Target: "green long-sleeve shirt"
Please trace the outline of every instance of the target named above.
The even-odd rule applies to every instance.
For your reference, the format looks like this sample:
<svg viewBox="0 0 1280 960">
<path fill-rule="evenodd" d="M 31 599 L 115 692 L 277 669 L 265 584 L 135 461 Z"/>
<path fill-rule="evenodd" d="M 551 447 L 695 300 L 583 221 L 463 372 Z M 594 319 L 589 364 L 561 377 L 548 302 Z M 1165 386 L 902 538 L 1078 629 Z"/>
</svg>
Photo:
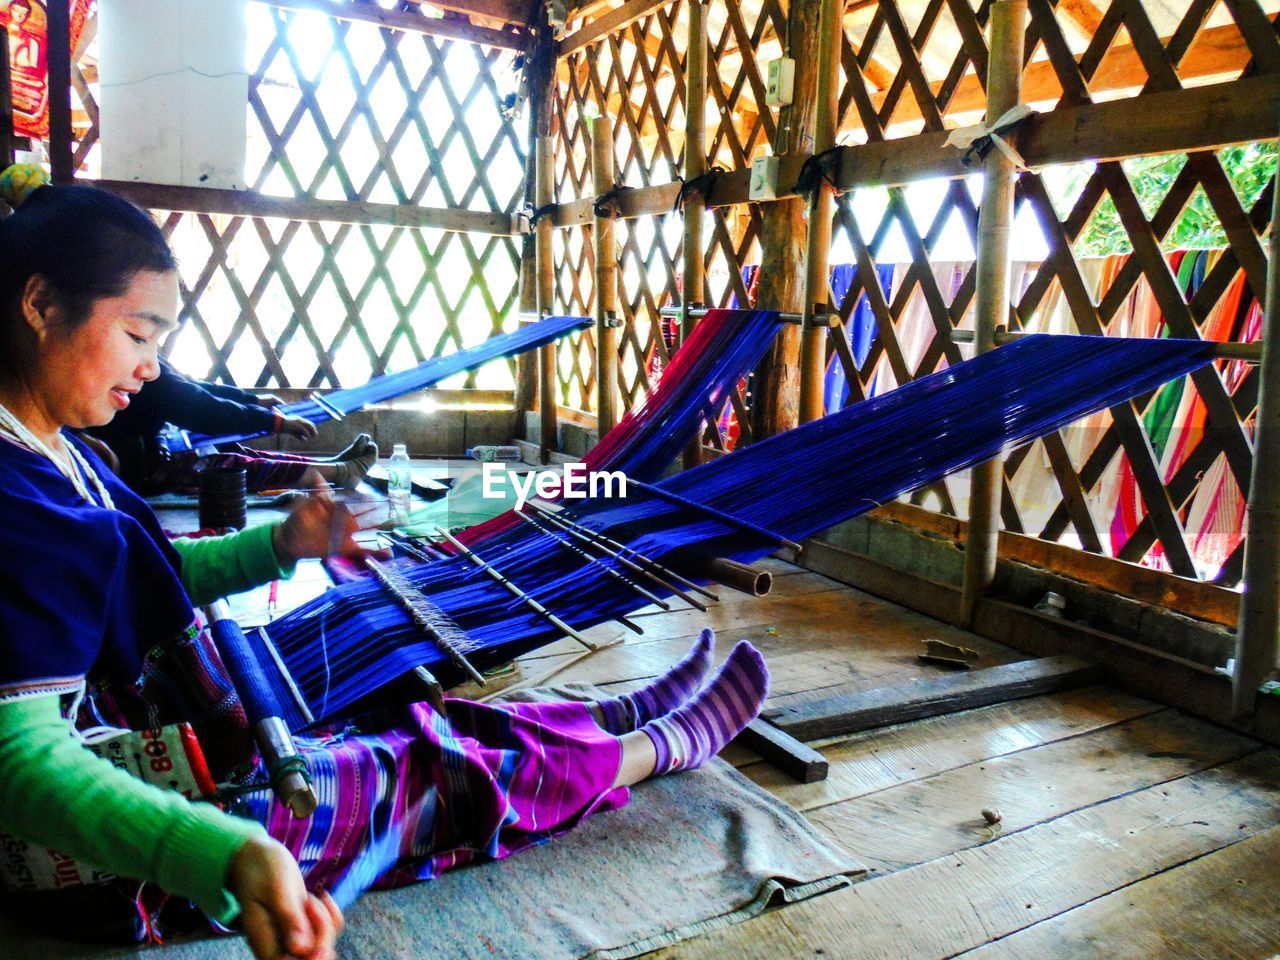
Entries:
<svg viewBox="0 0 1280 960">
<path fill-rule="evenodd" d="M 207 803 L 191 803 L 182 796 L 139 781 L 83 747 L 60 712 L 58 698 L 53 694 L 0 703 L 0 827 L 16 836 L 65 853 L 105 871 L 153 882 L 167 891 L 191 898 L 219 922 L 230 922 L 240 908 L 225 886 L 230 861 L 246 840 L 266 834 L 261 825 L 229 816 Z M 173 542 L 182 559 L 181 578 L 194 603 L 199 604 L 293 573 L 281 567 L 272 545 L 273 524 L 225 536 Z"/>
</svg>

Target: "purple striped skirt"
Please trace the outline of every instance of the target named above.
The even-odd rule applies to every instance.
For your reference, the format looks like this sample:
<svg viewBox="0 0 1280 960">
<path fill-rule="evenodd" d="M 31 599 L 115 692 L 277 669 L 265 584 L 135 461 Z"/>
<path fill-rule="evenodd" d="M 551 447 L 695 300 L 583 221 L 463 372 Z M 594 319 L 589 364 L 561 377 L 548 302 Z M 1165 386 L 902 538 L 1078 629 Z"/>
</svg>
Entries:
<svg viewBox="0 0 1280 960">
<path fill-rule="evenodd" d="M 394 724 L 375 732 L 355 732 L 323 741 L 298 740 L 298 747 L 308 760 L 320 806 L 310 818 L 298 820 L 266 790 L 247 796 L 238 812 L 258 820 L 296 856 L 312 889 L 331 888 L 342 881 L 357 860 L 377 850 L 377 887 L 389 887 L 429 879 L 449 869 L 478 860 L 501 859 L 565 831 L 593 812 L 622 806 L 630 799 L 627 788 L 612 788 L 621 760 L 620 742 L 597 726 L 585 704 L 568 702 L 491 705 L 449 699 L 443 718 L 422 703 L 405 708 Z"/>
</svg>

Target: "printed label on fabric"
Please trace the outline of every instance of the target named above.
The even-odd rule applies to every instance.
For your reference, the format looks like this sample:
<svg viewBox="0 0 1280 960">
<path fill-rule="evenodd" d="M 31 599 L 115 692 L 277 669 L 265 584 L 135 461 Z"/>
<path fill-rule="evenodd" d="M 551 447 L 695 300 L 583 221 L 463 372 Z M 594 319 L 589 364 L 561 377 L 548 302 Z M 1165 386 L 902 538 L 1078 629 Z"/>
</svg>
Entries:
<svg viewBox="0 0 1280 960">
<path fill-rule="evenodd" d="M 177 724 L 157 730 L 137 731 L 122 730 L 115 734 L 85 744 L 87 749 L 138 779 L 162 788 L 175 790 L 194 800 L 213 795 L 216 788 L 194 733 L 188 724 Z M 111 880 L 113 876 L 58 851 L 35 845 L 0 831 L 0 888 L 26 891 L 59 889 Z"/>
</svg>

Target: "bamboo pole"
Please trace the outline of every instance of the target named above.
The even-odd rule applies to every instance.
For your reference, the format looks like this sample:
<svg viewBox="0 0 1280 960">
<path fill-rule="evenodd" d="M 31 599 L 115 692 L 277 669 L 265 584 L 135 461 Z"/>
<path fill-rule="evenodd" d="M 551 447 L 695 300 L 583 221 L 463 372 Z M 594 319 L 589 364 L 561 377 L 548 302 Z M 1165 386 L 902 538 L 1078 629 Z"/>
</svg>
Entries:
<svg viewBox="0 0 1280 960">
<path fill-rule="evenodd" d="M 834 191 L 824 182 L 818 185 L 810 201 L 808 220 L 805 279 L 802 310 L 804 316 L 801 333 L 799 419 L 802 423 L 819 419 L 825 413 L 823 384 L 825 372 L 827 328 L 812 323 L 814 316 L 830 313 L 829 263 L 834 213 Z M 839 88 L 845 0 L 821 0 L 817 57 L 817 82 L 814 147 L 815 155 L 835 146 L 839 122 Z"/>
<path fill-rule="evenodd" d="M 1254 441 L 1254 453 L 1247 510 L 1247 538 L 1244 566 L 1244 588 L 1241 600 L 1233 683 L 1233 714 L 1236 720 L 1253 713 L 1259 685 L 1274 673 L 1277 663 L 1277 638 L 1280 633 L 1280 322 L 1276 319 L 1280 308 L 1280 190 L 1274 192 L 1261 360 L 1259 368 L 1259 389 Z"/>
<path fill-rule="evenodd" d="M 534 35 L 524 67 L 529 94 L 528 107 L 528 142 L 530 146 L 525 157 L 525 175 L 523 195 L 526 205 L 537 206 L 538 169 L 536 145 L 540 138 L 550 134 L 553 116 L 552 103 L 555 92 L 554 40 L 546 16 L 546 7 L 539 4 L 533 24 Z M 532 418 L 528 415 L 538 408 L 538 384 L 541 361 L 539 353 L 522 353 L 517 359 L 517 380 L 515 404 L 516 436 L 529 439 Z M 539 304 L 538 233 L 536 227 L 524 237 L 521 264 L 520 310 L 524 316 L 537 317 Z"/>
<path fill-rule="evenodd" d="M 988 352 L 996 347 L 996 328 L 1008 319 L 1010 307 L 1010 246 L 1016 170 L 1011 160 L 1001 150 L 993 149 L 986 156 L 984 171 L 984 191 L 979 217 L 976 281 L 975 352 Z M 989 588 L 994 579 L 998 552 L 999 514 L 1003 460 L 998 457 L 972 469 L 968 533 L 958 622 L 965 627 L 972 623 L 978 597 Z M 987 89 L 988 95 L 987 120 L 991 123 L 1020 101 L 1027 0 L 999 0 L 991 6 L 991 31 Z"/>
<path fill-rule="evenodd" d="M 597 216 L 594 221 L 596 319 L 596 335 L 597 435 L 602 439 L 617 423 L 618 368 L 617 331 L 617 259 L 613 218 Z M 613 125 L 608 117 L 597 117 L 592 122 L 591 131 L 593 191 L 598 196 L 614 188 Z"/>
<path fill-rule="evenodd" d="M 799 169 L 788 170 L 788 159 L 796 160 L 812 151 L 813 116 L 817 105 L 816 57 L 811 53 L 818 48 L 820 9 L 818 0 L 794 0 L 789 6 L 784 54 L 796 61 L 792 104 L 780 108 L 773 153 L 784 159 L 780 188 L 789 190 Z M 791 313 L 801 313 L 804 282 L 805 203 L 797 197 L 761 204 L 761 261 L 756 307 Z M 758 441 L 797 426 L 799 419 L 799 379 L 800 331 L 795 325 L 784 325 L 757 368 L 751 404 L 752 437 Z"/>
<path fill-rule="evenodd" d="M 1216 359 L 1241 360 L 1252 363 L 1260 363 L 1263 351 L 1261 341 L 1244 343 L 1234 342 L 1213 342 L 1210 346 L 1209 354 Z M 1077 335 L 1065 334 L 1050 334 L 1025 331 L 998 331 L 995 336 L 995 344 L 1002 345 L 1018 341 L 1027 337 L 1036 336 L 1069 337 Z M 975 343 L 975 332 L 970 330 L 954 330 L 951 339 L 956 343 Z"/>
<path fill-rule="evenodd" d="M 543 464 L 549 462 L 551 451 L 557 447 L 558 423 L 556 397 L 556 362 L 557 346 L 554 342 L 539 348 L 540 457 Z M 553 310 L 554 286 L 552 233 L 553 228 L 550 217 L 542 217 L 536 226 L 537 298 L 537 309 L 539 316 L 549 316 Z M 552 138 L 548 135 L 538 137 L 536 148 L 536 205 L 540 208 L 550 204 L 553 196 Z"/>
<path fill-rule="evenodd" d="M 53 183 L 70 183 L 74 177 L 73 144 L 71 101 L 70 0 L 53 0 L 47 6 L 47 65 L 49 128 L 49 154 Z"/>
<path fill-rule="evenodd" d="M 706 8 L 702 0 L 688 0 L 688 48 L 685 73 L 685 138 L 683 150 L 684 179 L 691 180 L 706 174 L 705 121 L 705 105 L 707 97 L 707 49 Z M 703 196 L 690 197 L 684 212 L 682 252 L 683 260 L 681 299 L 681 346 L 692 334 L 697 322 L 692 311 L 705 305 L 704 213 L 706 207 Z M 699 432 L 685 449 L 682 462 L 685 470 L 700 465 L 702 458 L 702 437 Z"/>
</svg>

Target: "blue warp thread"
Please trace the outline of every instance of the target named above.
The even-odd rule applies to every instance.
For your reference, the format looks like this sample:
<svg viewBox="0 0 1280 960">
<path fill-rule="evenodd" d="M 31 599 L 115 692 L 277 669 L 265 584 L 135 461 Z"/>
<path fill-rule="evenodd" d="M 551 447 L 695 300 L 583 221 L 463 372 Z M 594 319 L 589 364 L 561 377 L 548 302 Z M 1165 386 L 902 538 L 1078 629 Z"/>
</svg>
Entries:
<svg viewBox="0 0 1280 960">
<path fill-rule="evenodd" d="M 346 415 L 373 403 L 384 402 L 436 383 L 451 375 L 477 367 L 494 359 L 517 354 L 548 344 L 571 332 L 589 327 L 594 322 L 590 317 L 554 316 L 522 326 L 513 332 L 497 335 L 476 346 L 447 355 L 429 359 L 408 370 L 373 378 L 362 386 L 334 391 L 325 395 L 325 404 Z M 193 449 L 207 445 L 228 443 L 251 439 L 267 431 L 213 437 L 203 434 L 184 435 L 182 441 L 169 441 L 170 450 Z M 317 423 L 332 419 L 330 412 L 312 399 L 279 406 L 281 414 L 300 416 Z"/>
<path fill-rule="evenodd" d="M 660 482 L 666 490 L 798 540 L 924 486 L 1180 377 L 1210 360 L 1212 345 L 1197 341 L 1031 336 Z M 461 678 L 442 653 L 419 636 L 377 584 L 357 583 L 338 587 L 274 622 L 271 635 L 308 702 L 317 703 L 325 692 L 326 674 L 316 640 L 324 616 L 328 670 L 327 713 L 336 716 L 358 699 L 421 663 L 448 684 Z M 579 630 L 632 611 L 644 601 L 593 564 L 549 545 L 543 533 L 523 524 L 484 540 L 477 553 Z M 453 557 L 428 564 L 399 560 L 399 569 L 479 645 L 469 656 L 481 667 L 527 652 L 559 636 L 556 631 L 465 560 Z M 660 560 L 692 545 L 702 553 L 750 562 L 775 550 L 773 542 L 645 495 L 631 500 L 575 500 L 571 511 L 581 522 Z M 301 726 L 296 709 L 288 722 Z"/>
</svg>

